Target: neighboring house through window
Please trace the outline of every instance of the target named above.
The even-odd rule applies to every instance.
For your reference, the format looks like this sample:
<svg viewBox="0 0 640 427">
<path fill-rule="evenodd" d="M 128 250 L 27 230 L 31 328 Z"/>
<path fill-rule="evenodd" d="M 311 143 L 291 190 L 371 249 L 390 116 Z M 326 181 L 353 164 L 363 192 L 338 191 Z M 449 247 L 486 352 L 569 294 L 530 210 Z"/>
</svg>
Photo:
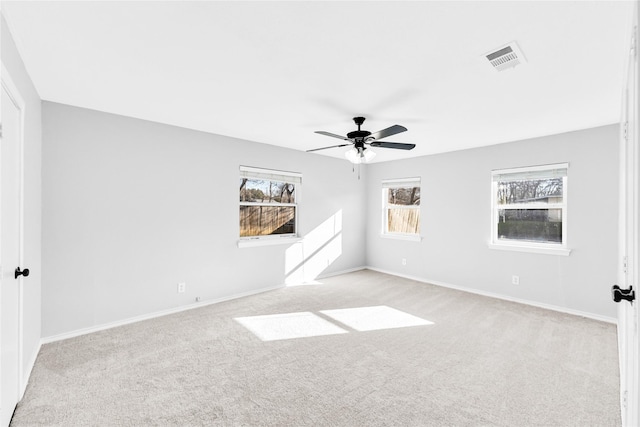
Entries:
<svg viewBox="0 0 640 427">
<path fill-rule="evenodd" d="M 556 249 L 567 250 L 567 180 L 568 164 L 555 164 L 549 165 L 492 171 L 492 244 L 497 246 L 546 249 Z"/>
<path fill-rule="evenodd" d="M 298 190 L 303 178 L 299 173 L 270 170 L 244 166 L 240 166 L 239 199 L 240 239 L 270 239 L 297 236 L 298 204 L 297 206 Z"/>
<path fill-rule="evenodd" d="M 382 235 L 388 237 L 407 238 L 411 240 L 420 240 L 420 178 L 404 178 L 402 179 L 391 179 L 382 181 L 383 223 Z"/>
</svg>

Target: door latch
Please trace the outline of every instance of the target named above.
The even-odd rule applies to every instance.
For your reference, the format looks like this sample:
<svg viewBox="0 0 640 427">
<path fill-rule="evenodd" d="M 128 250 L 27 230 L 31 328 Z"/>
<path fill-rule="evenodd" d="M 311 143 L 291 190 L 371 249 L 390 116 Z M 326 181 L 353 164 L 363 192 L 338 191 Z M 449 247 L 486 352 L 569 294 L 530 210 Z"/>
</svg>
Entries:
<svg viewBox="0 0 640 427">
<path fill-rule="evenodd" d="M 635 301 L 635 291 L 633 290 L 633 286 L 630 286 L 629 289 L 622 289 L 617 285 L 612 285 L 612 296 L 613 300 L 617 303 L 621 301 L 621 300 L 625 300 L 631 302 Z"/>
</svg>

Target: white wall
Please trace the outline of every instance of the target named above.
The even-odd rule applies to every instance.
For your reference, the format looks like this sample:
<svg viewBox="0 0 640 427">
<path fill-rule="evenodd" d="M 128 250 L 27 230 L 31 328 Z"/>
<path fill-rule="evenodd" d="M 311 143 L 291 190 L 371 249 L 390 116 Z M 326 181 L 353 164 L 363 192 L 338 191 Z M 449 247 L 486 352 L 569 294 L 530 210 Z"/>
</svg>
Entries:
<svg viewBox="0 0 640 427">
<path fill-rule="evenodd" d="M 616 306 L 610 299 L 610 289 L 616 280 L 618 173 L 618 125 L 603 127 L 476 149 L 393 162 L 369 165 L 367 188 L 367 263 L 374 268 L 431 281 L 607 317 L 616 318 Z M 572 251 L 569 257 L 562 256 L 492 250 L 487 247 L 490 236 L 490 170 L 561 162 L 569 162 L 568 195 L 568 244 Z M 421 233 L 424 238 L 422 242 L 411 242 L 380 238 L 381 220 L 381 179 L 421 176 Z M 512 275 L 520 275 L 520 285 L 511 284 Z M 407 266 L 401 266 L 401 258 L 407 258 Z"/>
<path fill-rule="evenodd" d="M 279 285 L 292 278 L 284 270 L 300 264 L 298 245 L 291 248 L 286 245 L 246 248 L 238 248 L 238 209 L 239 165 L 244 165 L 299 172 L 303 173 L 299 229 L 302 235 L 315 239 L 305 247 L 314 254 L 307 262 L 306 276 L 315 273 L 327 274 L 359 267 L 365 264 L 363 207 L 364 203 L 364 180 L 359 181 L 348 163 L 342 160 L 49 102 L 43 102 L 43 338 L 190 304 L 198 297 L 206 301 Z M 177 282 L 187 282 L 187 293 L 176 293 Z"/>
<path fill-rule="evenodd" d="M 24 131 L 24 263 L 23 267 L 30 268 L 30 276 L 24 280 L 23 293 L 23 317 L 24 321 L 23 336 L 23 378 L 27 378 L 40 344 L 41 322 L 41 160 L 41 105 L 39 96 L 25 68 L 6 23 L 4 17 L 1 17 L 1 60 L 25 102 Z"/>
</svg>

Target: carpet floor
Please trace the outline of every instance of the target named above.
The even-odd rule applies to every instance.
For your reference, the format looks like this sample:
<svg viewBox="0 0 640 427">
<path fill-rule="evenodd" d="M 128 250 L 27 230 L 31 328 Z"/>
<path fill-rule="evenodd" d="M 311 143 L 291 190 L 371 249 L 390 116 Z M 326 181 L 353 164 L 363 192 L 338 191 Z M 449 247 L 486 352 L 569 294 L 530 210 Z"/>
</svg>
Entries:
<svg viewBox="0 0 640 427">
<path fill-rule="evenodd" d="M 145 425 L 232 426 L 620 426 L 619 383 L 616 328 L 610 324 L 434 286 L 365 270 L 321 280 L 322 284 L 284 288 L 45 345 L 37 359 L 25 396 L 16 409 L 11 426 L 140 426 Z"/>
</svg>

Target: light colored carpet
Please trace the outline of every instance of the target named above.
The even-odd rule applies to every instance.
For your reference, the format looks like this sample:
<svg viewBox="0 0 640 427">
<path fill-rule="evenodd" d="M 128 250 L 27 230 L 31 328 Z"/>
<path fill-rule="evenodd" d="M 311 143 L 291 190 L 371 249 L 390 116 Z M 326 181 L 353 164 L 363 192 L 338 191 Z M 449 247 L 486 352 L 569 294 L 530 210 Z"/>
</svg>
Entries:
<svg viewBox="0 0 640 427">
<path fill-rule="evenodd" d="M 25 396 L 17 409 L 11 426 L 85 426 L 200 425 L 253 426 L 620 426 L 618 358 L 614 325 L 451 290 L 365 270 L 324 280 L 322 285 L 286 288 L 42 346 Z M 318 336 L 279 340 L 278 334 L 305 334 L 305 325 Z M 375 310 L 387 311 L 391 323 L 375 318 Z M 271 321 L 298 318 L 290 326 Z M 379 307 L 362 311 L 340 309 Z M 290 313 L 306 313 L 287 316 L 265 316 Z M 405 320 L 414 326 L 397 327 Z M 264 342 L 249 327 L 263 334 Z"/>
</svg>

